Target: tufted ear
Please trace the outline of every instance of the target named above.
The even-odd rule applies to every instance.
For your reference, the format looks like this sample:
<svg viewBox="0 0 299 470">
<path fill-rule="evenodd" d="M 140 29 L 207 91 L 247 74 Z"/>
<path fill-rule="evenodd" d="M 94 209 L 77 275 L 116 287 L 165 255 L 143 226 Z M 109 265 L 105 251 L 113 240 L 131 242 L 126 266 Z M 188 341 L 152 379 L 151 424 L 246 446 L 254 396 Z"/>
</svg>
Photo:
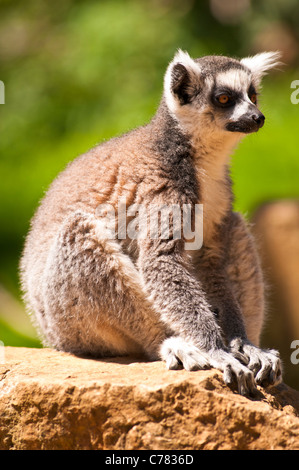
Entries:
<svg viewBox="0 0 299 470">
<path fill-rule="evenodd" d="M 271 69 L 281 65 L 281 63 L 279 60 L 282 54 L 278 51 L 274 52 L 267 52 L 259 53 L 251 57 L 243 58 L 240 62 L 245 66 L 252 72 L 254 81 L 257 86 L 263 77 Z"/>
<path fill-rule="evenodd" d="M 173 60 L 169 65 L 164 78 L 164 93 L 168 107 L 169 107 L 173 112 L 178 105 L 184 105 L 190 103 L 192 99 L 200 90 L 200 66 L 190 57 L 188 53 L 178 50 Z"/>
</svg>

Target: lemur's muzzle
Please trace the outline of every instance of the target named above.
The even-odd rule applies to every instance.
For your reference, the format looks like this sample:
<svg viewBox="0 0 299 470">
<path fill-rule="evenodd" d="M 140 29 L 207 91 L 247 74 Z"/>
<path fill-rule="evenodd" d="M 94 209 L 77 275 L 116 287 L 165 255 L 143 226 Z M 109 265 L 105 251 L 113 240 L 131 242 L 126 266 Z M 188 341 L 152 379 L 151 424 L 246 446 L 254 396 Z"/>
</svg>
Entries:
<svg viewBox="0 0 299 470">
<path fill-rule="evenodd" d="M 233 122 L 229 122 L 226 126 L 226 130 L 233 132 L 249 133 L 258 131 L 264 124 L 265 120 L 265 116 L 259 111 L 254 111 L 254 112 L 243 114 L 238 120 Z"/>
</svg>

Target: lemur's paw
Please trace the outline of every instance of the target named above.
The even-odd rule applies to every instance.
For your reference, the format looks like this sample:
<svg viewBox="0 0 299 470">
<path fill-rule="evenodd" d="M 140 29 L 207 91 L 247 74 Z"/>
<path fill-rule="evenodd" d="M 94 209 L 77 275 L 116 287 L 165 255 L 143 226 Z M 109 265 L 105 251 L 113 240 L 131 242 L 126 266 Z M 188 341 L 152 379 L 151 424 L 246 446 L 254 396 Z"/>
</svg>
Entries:
<svg viewBox="0 0 299 470">
<path fill-rule="evenodd" d="M 248 368 L 253 371 L 256 383 L 264 387 L 276 385 L 282 382 L 282 366 L 279 354 L 276 350 L 263 350 L 251 344 L 245 343 L 237 339 L 237 340 L 232 341 L 230 350 L 237 358 L 239 353 L 246 358 Z"/>
<path fill-rule="evenodd" d="M 238 389 L 238 393 L 244 396 L 254 396 L 257 394 L 257 390 L 254 378 L 254 374 L 248 367 L 244 365 L 230 353 L 223 350 L 215 350 L 209 352 L 209 362 L 211 366 L 220 370 L 223 371 L 223 376 L 224 380 L 227 385 L 231 386 L 236 384 Z"/>
<path fill-rule="evenodd" d="M 190 371 L 204 369 L 213 367 L 222 371 L 225 383 L 229 385 L 233 385 L 237 384 L 238 391 L 241 395 L 248 396 L 255 396 L 257 392 L 256 384 L 254 378 L 254 373 L 246 366 L 239 361 L 240 357 L 237 359 L 230 353 L 223 350 L 215 350 L 207 352 L 203 352 L 191 343 L 179 337 L 171 337 L 164 341 L 160 349 L 160 356 L 166 363 L 167 369 L 176 369 L 183 368 Z"/>
<path fill-rule="evenodd" d="M 164 341 L 160 349 L 160 356 L 166 363 L 167 368 L 172 370 L 177 369 L 183 368 L 189 371 L 204 369 L 209 368 L 209 362 L 205 353 L 202 352 L 196 347 L 194 345 L 179 337 L 170 337 Z"/>
</svg>

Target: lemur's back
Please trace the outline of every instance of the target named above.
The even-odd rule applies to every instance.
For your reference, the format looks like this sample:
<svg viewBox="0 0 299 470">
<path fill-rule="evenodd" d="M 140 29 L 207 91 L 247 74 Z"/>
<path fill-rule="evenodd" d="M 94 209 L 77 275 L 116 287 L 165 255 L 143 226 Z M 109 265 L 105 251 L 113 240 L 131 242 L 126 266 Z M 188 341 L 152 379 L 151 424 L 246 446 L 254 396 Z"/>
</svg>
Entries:
<svg viewBox="0 0 299 470">
<path fill-rule="evenodd" d="M 95 214 L 96 208 L 101 204 L 107 203 L 117 206 L 118 199 L 123 196 L 132 201 L 136 199 L 136 193 L 140 189 L 140 182 L 145 179 L 150 157 L 146 152 L 147 128 L 143 127 L 99 145 L 77 158 L 66 167 L 53 182 L 42 201 L 31 223 L 31 229 L 27 239 L 22 262 L 23 280 L 27 275 L 28 271 L 36 264 L 41 269 L 46 260 L 50 246 L 60 227 L 71 213 L 78 211 Z"/>
</svg>

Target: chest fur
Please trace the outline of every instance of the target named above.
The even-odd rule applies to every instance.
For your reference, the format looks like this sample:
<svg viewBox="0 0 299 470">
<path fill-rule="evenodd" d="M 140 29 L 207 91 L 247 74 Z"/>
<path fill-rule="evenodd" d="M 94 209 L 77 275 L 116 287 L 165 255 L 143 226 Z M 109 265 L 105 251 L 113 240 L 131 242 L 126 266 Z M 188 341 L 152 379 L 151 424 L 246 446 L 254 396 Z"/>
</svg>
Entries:
<svg viewBox="0 0 299 470">
<path fill-rule="evenodd" d="M 204 245 L 209 245 L 213 240 L 216 230 L 231 207 L 231 192 L 229 180 L 227 174 L 227 168 L 223 165 L 218 168 L 212 165 L 207 164 L 197 165 L 196 173 L 200 195 L 199 203 L 203 204 L 203 241 Z"/>
</svg>

